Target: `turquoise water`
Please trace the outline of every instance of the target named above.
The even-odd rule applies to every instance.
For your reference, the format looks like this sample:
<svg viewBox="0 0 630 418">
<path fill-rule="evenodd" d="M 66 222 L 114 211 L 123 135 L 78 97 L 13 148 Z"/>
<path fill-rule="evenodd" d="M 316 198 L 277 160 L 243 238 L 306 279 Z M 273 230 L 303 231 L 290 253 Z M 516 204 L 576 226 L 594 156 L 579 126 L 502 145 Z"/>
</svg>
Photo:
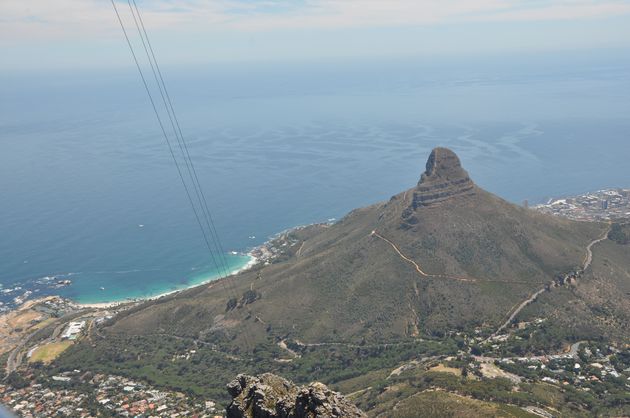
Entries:
<svg viewBox="0 0 630 418">
<path fill-rule="evenodd" d="M 104 272 L 81 275 L 80 273 L 67 276 L 71 280 L 78 277 L 78 280 L 73 280 L 73 285 L 57 293 L 61 293 L 80 303 L 95 303 L 148 298 L 183 289 L 211 281 L 221 276 L 214 266 L 208 266 L 197 271 L 192 271 L 188 274 L 175 272 L 171 275 L 158 274 L 153 277 L 151 271 L 138 270 L 134 271 Z M 251 259 L 249 256 L 231 255 L 227 259 L 227 267 L 229 274 L 246 266 Z M 121 281 L 111 279 L 117 275 L 122 275 L 125 279 Z M 133 287 L 129 285 L 130 281 L 137 283 Z M 101 288 L 101 284 L 108 287 Z"/>
<path fill-rule="evenodd" d="M 340 217 L 352 209 L 382 200 L 417 183 L 430 149 L 439 145 L 454 148 L 476 183 L 513 202 L 537 202 L 549 197 L 609 187 L 630 187 L 628 160 L 630 153 L 630 54 L 626 51 L 581 52 L 538 56 L 488 57 L 477 60 L 405 60 L 296 64 L 277 67 L 254 64 L 243 67 L 165 69 L 166 77 L 231 269 L 241 267 L 247 260 L 243 254 L 277 232 L 293 226 Z M 189 286 L 217 275 L 147 101 L 133 68 L 108 72 L 3 74 L 0 86 L 0 242 L 0 302 L 9 303 L 17 296 L 58 293 L 86 303 L 142 297 Z M 72 279 L 71 286 L 56 289 L 50 276 Z"/>
</svg>

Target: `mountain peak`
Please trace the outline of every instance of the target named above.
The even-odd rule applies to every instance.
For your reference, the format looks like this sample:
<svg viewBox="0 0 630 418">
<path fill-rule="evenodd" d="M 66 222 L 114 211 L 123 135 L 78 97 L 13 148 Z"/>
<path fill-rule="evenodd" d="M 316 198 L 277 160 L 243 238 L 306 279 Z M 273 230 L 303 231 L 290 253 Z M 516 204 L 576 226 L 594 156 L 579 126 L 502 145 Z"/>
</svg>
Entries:
<svg viewBox="0 0 630 418">
<path fill-rule="evenodd" d="M 463 169 L 460 161 L 457 155 L 450 149 L 441 147 L 438 147 L 433 149 L 426 163 L 426 170 L 421 181 L 436 178 L 445 178 L 443 179 L 466 177 L 467 173 Z"/>
<path fill-rule="evenodd" d="M 422 175 L 420 180 L 413 192 L 413 199 L 409 208 L 405 213 L 407 217 L 419 207 L 435 205 L 459 196 L 466 196 L 475 194 L 475 186 L 468 174 L 462 167 L 460 160 L 454 152 L 447 148 L 437 147 L 430 154 L 426 164 L 426 170 Z"/>
</svg>

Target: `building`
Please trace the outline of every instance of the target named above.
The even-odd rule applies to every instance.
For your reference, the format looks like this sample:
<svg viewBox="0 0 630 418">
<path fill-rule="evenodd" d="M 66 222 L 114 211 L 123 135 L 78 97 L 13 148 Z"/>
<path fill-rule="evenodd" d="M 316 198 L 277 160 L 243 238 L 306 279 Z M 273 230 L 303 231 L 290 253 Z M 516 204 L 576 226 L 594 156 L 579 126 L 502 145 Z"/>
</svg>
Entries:
<svg viewBox="0 0 630 418">
<path fill-rule="evenodd" d="M 81 331 L 84 327 L 86 323 L 85 321 L 79 321 L 77 322 L 70 322 L 64 332 L 62 333 L 61 338 L 64 339 L 68 339 L 73 340 L 77 338 Z"/>
</svg>

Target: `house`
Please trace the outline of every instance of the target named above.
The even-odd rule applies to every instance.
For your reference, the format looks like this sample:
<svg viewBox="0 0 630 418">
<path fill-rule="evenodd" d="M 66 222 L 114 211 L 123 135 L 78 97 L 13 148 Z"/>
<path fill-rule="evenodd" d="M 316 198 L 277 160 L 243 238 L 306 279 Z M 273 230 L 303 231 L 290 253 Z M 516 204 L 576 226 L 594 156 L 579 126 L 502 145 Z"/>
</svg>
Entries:
<svg viewBox="0 0 630 418">
<path fill-rule="evenodd" d="M 72 340 L 76 339 L 79 334 L 84 327 L 86 323 L 85 321 L 79 321 L 77 322 L 70 322 L 67 327 L 64 331 L 61 336 L 62 339 L 67 339 Z"/>
</svg>

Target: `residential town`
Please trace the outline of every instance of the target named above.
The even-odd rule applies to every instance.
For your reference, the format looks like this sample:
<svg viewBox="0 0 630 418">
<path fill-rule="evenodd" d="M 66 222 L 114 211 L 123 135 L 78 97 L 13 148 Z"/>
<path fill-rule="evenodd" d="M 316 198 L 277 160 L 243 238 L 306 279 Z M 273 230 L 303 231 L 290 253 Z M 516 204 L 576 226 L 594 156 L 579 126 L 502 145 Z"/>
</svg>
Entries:
<svg viewBox="0 0 630 418">
<path fill-rule="evenodd" d="M 97 326 L 128 306 L 96 309 L 80 306 L 60 297 L 47 297 L 42 299 L 30 301 L 19 308 L 2 316 L 4 327 L 1 327 L 4 354 L 2 360 L 6 366 L 6 377 L 0 385 L 0 403 L 22 417 L 74 416 L 79 417 L 108 416 L 183 417 L 208 417 L 221 416 L 214 402 L 206 399 L 201 401 L 181 393 L 155 388 L 143 383 L 115 375 L 95 374 L 78 369 L 50 376 L 43 372 L 46 366 L 78 340 L 91 337 Z"/>
<path fill-rule="evenodd" d="M 606 384 L 621 385 L 630 390 L 630 353 L 627 348 L 623 349 L 609 345 L 584 342 L 579 342 L 572 345 L 567 351 L 556 354 L 514 357 L 495 357 L 473 356 L 476 366 L 484 377 L 493 377 L 493 375 L 484 371 L 483 364 L 491 364 L 501 370 L 501 376 L 516 382 L 525 381 L 540 381 L 561 387 L 569 385 L 584 392 L 607 390 Z M 494 349 L 498 351 L 500 343 L 492 345 Z"/>
<path fill-rule="evenodd" d="M 255 264 L 269 265 L 290 255 L 300 255 L 304 241 L 303 235 L 308 235 L 310 231 L 328 227 L 334 223 L 336 219 L 332 218 L 326 222 L 316 223 L 307 225 L 303 225 L 288 229 L 277 234 L 264 243 L 252 249 L 248 254 L 255 259 Z"/>
<path fill-rule="evenodd" d="M 158 390 L 148 385 L 122 377 L 74 370 L 53 376 L 52 381 L 45 384 L 37 383 L 39 377 L 32 374 L 23 377 L 23 385 L 12 381 L 13 387 L 4 383 L 0 384 L 0 402 L 21 416 L 26 417 L 73 416 L 80 417 L 109 416 L 135 417 L 139 416 L 148 417 L 221 417 L 215 406 L 215 402 L 207 400 L 198 401 L 181 393 Z M 19 389 L 14 386 L 24 386 Z"/>
<path fill-rule="evenodd" d="M 612 221 L 626 218 L 630 218 L 630 189 L 606 189 L 577 196 L 555 199 L 551 199 L 545 204 L 536 205 L 533 208 L 542 212 L 565 217 L 570 219 L 584 221 Z"/>
</svg>

